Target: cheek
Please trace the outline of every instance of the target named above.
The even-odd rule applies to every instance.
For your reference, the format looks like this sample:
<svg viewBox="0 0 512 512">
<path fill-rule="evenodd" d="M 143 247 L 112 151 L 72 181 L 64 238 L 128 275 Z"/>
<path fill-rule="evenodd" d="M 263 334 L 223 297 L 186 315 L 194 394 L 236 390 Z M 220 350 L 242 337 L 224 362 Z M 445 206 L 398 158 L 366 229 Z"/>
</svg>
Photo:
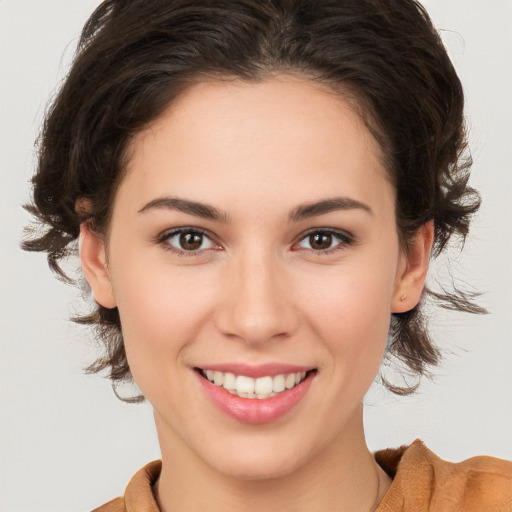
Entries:
<svg viewBox="0 0 512 512">
<path fill-rule="evenodd" d="M 150 376 L 152 381 L 159 375 L 171 376 L 175 374 L 176 361 L 179 360 L 187 346 L 195 340 L 206 318 L 211 317 L 212 293 L 212 286 L 208 286 L 206 280 L 197 275 L 192 281 L 189 272 L 177 272 L 168 265 L 137 265 L 137 261 L 126 258 L 115 267 L 116 271 L 113 276 L 114 288 L 120 316 L 125 347 L 129 364 L 135 380 L 144 393 L 144 384 Z M 153 368 L 161 368 L 167 366 L 163 372 L 153 372 Z"/>
<path fill-rule="evenodd" d="M 320 287 L 310 283 L 309 292 L 303 296 L 311 323 L 316 329 L 316 336 L 322 340 L 335 360 L 335 365 L 345 368 L 340 374 L 346 377 L 350 374 L 354 382 L 360 378 L 373 380 L 377 372 L 384 353 L 390 322 L 390 306 L 394 285 L 394 273 L 388 270 L 393 267 L 384 264 L 380 266 L 358 263 L 332 273 L 329 277 L 323 280 L 326 284 Z"/>
</svg>

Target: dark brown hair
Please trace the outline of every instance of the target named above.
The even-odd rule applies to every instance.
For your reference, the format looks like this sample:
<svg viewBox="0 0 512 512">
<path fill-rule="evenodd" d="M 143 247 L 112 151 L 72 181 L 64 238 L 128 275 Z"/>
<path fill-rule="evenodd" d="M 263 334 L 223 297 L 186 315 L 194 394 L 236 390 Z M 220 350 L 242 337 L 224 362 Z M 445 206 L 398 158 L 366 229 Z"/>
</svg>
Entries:
<svg viewBox="0 0 512 512">
<path fill-rule="evenodd" d="M 81 223 L 88 222 L 97 233 L 105 235 L 117 186 L 123 177 L 130 139 L 163 112 L 170 102 L 193 82 L 226 78 L 257 82 L 284 72 L 318 82 L 355 101 L 360 115 L 380 145 L 389 174 L 397 190 L 397 228 L 404 247 L 421 225 L 432 220 L 435 226 L 434 257 L 441 253 L 453 235 L 466 238 L 470 219 L 479 207 L 479 195 L 467 185 L 471 162 L 466 153 L 462 87 L 439 36 L 422 6 L 414 0 L 106 0 L 97 8 L 84 27 L 73 65 L 60 91 L 48 111 L 40 139 L 38 168 L 33 180 L 33 204 L 26 208 L 40 221 L 45 233 L 32 234 L 22 243 L 25 250 L 48 252 L 49 265 L 61 277 L 69 280 L 58 262 L 75 251 Z M 392 317 L 387 354 L 395 356 L 417 377 L 439 362 L 440 350 L 430 341 L 420 303 L 415 309 Z M 92 373 L 107 369 L 114 385 L 131 380 L 122 337 L 118 311 L 97 305 L 93 312 L 76 320 L 93 326 L 106 351 L 88 370 Z M 458 310 L 481 312 L 468 296 L 455 290 L 441 293 L 424 292 L 440 304 Z M 78 198 L 86 199 L 91 209 L 76 212 L 75 206 Z M 403 394 L 415 389 L 387 384 L 392 391 Z"/>
</svg>

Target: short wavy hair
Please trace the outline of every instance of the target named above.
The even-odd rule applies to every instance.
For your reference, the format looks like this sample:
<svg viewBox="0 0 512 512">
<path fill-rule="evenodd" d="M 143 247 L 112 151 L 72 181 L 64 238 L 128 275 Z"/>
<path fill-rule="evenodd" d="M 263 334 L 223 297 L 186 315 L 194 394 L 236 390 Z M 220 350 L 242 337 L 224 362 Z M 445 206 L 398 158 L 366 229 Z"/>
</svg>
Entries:
<svg viewBox="0 0 512 512">
<path fill-rule="evenodd" d="M 463 111 L 464 99 L 462 87 L 441 40 L 424 8 L 416 0 L 106 0 L 96 9 L 84 27 L 70 72 L 47 112 L 39 141 L 38 167 L 33 179 L 33 202 L 26 207 L 37 219 L 41 230 L 29 232 L 22 245 L 28 251 L 47 251 L 50 268 L 61 278 L 71 280 L 62 269 L 59 261 L 75 252 L 81 223 L 87 222 L 100 236 L 106 234 L 116 190 L 126 168 L 127 148 L 133 136 L 158 117 L 189 85 L 205 80 L 237 79 L 248 82 L 260 82 L 278 74 L 289 74 L 321 83 L 351 102 L 382 149 L 384 162 L 396 191 L 396 224 L 403 247 L 420 227 L 431 220 L 434 224 L 434 256 L 441 254 L 452 237 L 465 239 L 472 215 L 479 209 L 480 197 L 468 184 L 471 160 L 468 155 Z M 396 357 L 407 371 L 419 377 L 440 362 L 440 349 L 431 341 L 422 309 L 426 295 L 444 307 L 471 312 L 482 312 L 471 296 L 454 289 L 440 293 L 425 291 L 421 303 L 411 311 L 392 316 L 386 356 Z M 86 370 L 92 373 L 106 370 L 114 386 L 132 379 L 124 347 L 118 310 L 96 305 L 93 311 L 74 320 L 93 326 L 105 352 Z M 383 379 L 388 388 L 399 394 L 411 393 L 418 385 L 398 387 Z M 78 199 L 86 199 L 91 208 L 86 211 L 75 210 Z"/>
</svg>

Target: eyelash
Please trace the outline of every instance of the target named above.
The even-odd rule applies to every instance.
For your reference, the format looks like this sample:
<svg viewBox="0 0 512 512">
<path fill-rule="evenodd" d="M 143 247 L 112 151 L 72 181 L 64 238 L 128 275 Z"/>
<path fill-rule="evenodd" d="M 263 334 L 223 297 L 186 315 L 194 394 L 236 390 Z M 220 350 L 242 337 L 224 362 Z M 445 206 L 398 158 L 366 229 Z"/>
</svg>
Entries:
<svg viewBox="0 0 512 512">
<path fill-rule="evenodd" d="M 327 235 L 332 237 L 339 242 L 333 247 L 322 250 L 318 250 L 303 248 L 302 249 L 320 256 L 327 255 L 340 251 L 355 244 L 355 237 L 346 231 L 331 229 L 333 228 L 315 228 L 302 235 L 298 241 L 292 245 L 296 246 L 300 243 L 313 235 Z"/>
<path fill-rule="evenodd" d="M 168 251 L 180 257 L 188 257 L 201 255 L 208 249 L 190 250 L 180 249 L 173 246 L 169 243 L 169 240 L 176 236 L 184 234 L 198 234 L 202 236 L 204 242 L 204 238 L 208 239 L 214 245 L 219 245 L 214 242 L 214 237 L 208 232 L 200 228 L 188 227 L 170 230 L 164 233 L 156 239 L 156 242 L 162 246 L 164 250 Z"/>
<path fill-rule="evenodd" d="M 318 255 L 328 255 L 354 245 L 355 241 L 354 236 L 347 232 L 328 228 L 315 228 L 301 235 L 297 242 L 292 245 L 292 249 L 296 247 L 302 242 L 313 235 L 327 235 L 332 237 L 339 242 L 333 247 L 321 250 L 317 250 L 310 248 L 298 248 L 292 250 L 309 252 Z M 200 255 L 211 248 L 194 250 L 179 249 L 170 244 L 169 240 L 178 235 L 186 234 L 201 235 L 203 238 L 202 242 L 204 242 L 204 238 L 208 239 L 213 245 L 219 247 L 214 240 L 214 237 L 208 232 L 200 228 L 188 227 L 170 230 L 164 233 L 155 240 L 159 244 L 166 250 L 180 257 L 191 257 Z"/>
</svg>

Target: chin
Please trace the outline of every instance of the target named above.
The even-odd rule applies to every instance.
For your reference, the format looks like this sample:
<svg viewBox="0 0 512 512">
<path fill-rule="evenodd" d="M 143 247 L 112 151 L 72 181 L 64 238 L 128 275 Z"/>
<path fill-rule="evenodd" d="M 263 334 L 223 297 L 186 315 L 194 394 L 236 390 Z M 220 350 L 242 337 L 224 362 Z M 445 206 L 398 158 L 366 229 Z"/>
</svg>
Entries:
<svg viewBox="0 0 512 512">
<path fill-rule="evenodd" d="M 260 481 L 283 478 L 298 471 L 311 459 L 315 456 L 314 446 L 309 446 L 304 440 L 300 443 L 294 442 L 287 443 L 281 436 L 272 439 L 272 435 L 269 431 L 266 435 L 255 436 L 251 439 L 247 437 L 237 440 L 231 439 L 229 443 L 218 443 L 214 449 L 204 454 L 204 461 L 212 468 L 220 473 L 240 480 L 253 481 Z"/>
<path fill-rule="evenodd" d="M 215 469 L 225 475 L 239 480 L 252 481 L 262 481 L 283 478 L 297 471 L 301 466 L 300 461 L 295 458 L 290 458 L 276 457 L 275 453 L 267 457 L 251 457 L 247 454 L 244 455 L 244 460 L 227 460 L 222 464 L 217 464 Z"/>
</svg>

